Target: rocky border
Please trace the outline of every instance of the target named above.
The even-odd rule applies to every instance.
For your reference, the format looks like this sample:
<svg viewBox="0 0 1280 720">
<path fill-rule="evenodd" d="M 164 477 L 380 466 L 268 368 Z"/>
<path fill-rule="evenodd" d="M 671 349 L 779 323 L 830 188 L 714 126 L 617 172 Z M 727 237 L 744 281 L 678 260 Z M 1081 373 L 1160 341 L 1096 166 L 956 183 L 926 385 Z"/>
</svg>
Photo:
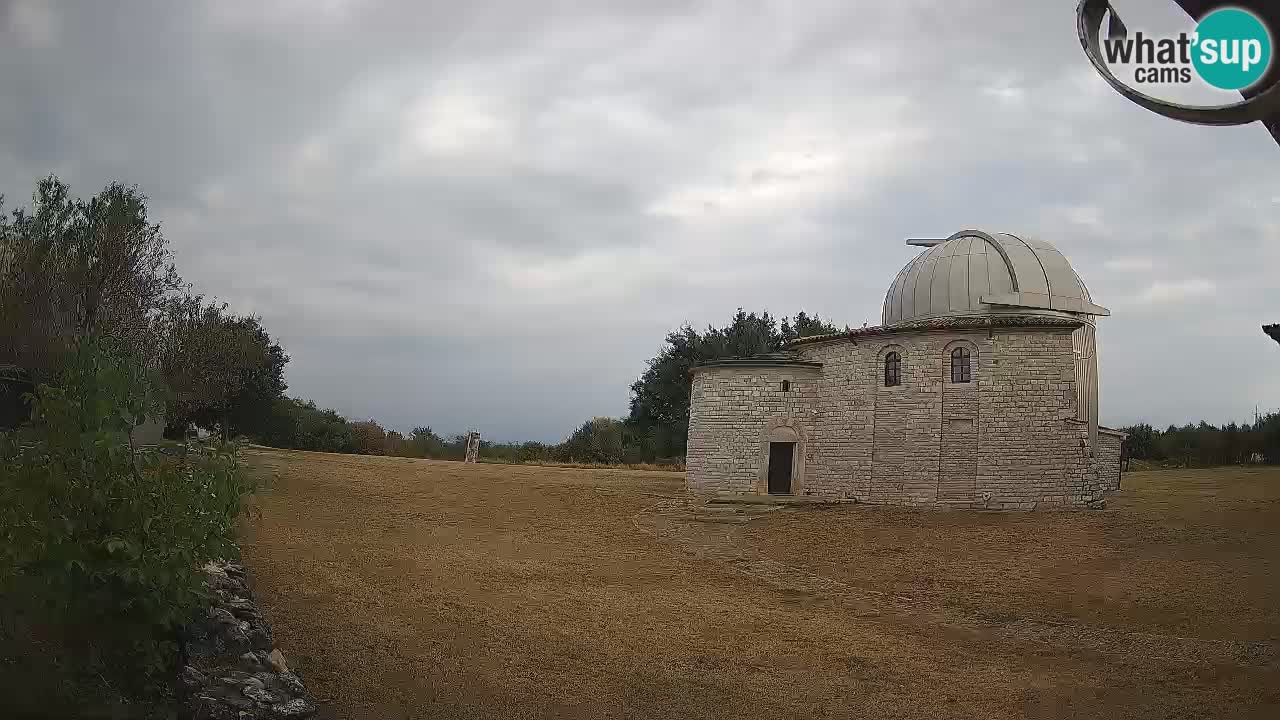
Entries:
<svg viewBox="0 0 1280 720">
<path fill-rule="evenodd" d="M 206 583 L 216 601 L 204 614 L 182 629 L 183 668 L 178 682 L 183 696 L 183 717 L 192 720 L 280 720 L 311 717 L 317 709 L 299 676 L 289 669 L 281 650 L 274 646 L 270 625 L 262 616 L 252 598 L 243 564 L 219 561 L 205 565 Z"/>
</svg>

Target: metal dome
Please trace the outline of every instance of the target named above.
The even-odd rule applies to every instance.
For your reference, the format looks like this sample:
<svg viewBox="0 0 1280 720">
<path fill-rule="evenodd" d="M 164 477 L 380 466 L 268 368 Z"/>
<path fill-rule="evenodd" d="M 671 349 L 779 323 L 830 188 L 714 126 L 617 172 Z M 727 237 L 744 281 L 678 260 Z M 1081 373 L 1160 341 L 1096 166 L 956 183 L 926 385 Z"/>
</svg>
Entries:
<svg viewBox="0 0 1280 720">
<path fill-rule="evenodd" d="M 944 240 L 908 240 L 909 244 L 929 247 L 900 271 L 886 295 L 883 308 L 883 324 L 888 325 L 916 319 L 942 316 L 1002 313 L 1102 316 L 1109 315 L 1109 310 L 1093 303 L 1086 287 L 1064 256 L 1048 242 L 1004 233 L 990 234 L 977 230 L 963 230 Z"/>
</svg>

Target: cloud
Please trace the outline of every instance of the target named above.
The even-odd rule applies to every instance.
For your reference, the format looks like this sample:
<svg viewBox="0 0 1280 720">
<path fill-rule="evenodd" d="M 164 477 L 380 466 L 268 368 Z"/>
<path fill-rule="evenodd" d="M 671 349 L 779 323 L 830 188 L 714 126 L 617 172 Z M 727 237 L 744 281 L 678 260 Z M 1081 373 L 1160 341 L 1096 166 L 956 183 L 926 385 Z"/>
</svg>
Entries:
<svg viewBox="0 0 1280 720">
<path fill-rule="evenodd" d="M 1152 258 L 1139 256 L 1137 257 L 1118 257 L 1106 260 L 1103 264 L 1106 270 L 1114 272 L 1147 272 L 1152 270 L 1154 266 L 1154 262 Z"/>
<path fill-rule="evenodd" d="M 5 37 L 17 40 L 20 45 L 29 48 L 48 48 L 56 42 L 58 32 L 57 19 L 52 9 L 45 3 L 34 0 L 12 0 L 4 6 L 0 6 L 0 26 L 3 30 Z"/>
<path fill-rule="evenodd" d="M 1165 282 L 1159 281 L 1150 284 L 1137 295 L 1137 302 L 1148 304 L 1168 304 L 1184 302 L 1190 300 L 1212 296 L 1216 291 L 1216 287 L 1213 282 L 1203 278 L 1194 278 L 1186 280 Z"/>
<path fill-rule="evenodd" d="M 733 2 L 552 3 L 343 0 L 247 3 L 209 2 L 152 5 L 7 3 L 0 12 L 0 189 L 13 205 L 28 197 L 35 177 L 55 171 L 85 195 L 113 179 L 137 183 L 149 194 L 187 280 L 245 312 L 259 313 L 293 356 L 287 375 L 293 393 L 403 429 L 426 423 L 447 432 L 475 424 L 495 439 L 559 439 L 587 416 L 626 412 L 629 384 L 675 326 L 722 324 L 738 306 L 789 314 L 801 309 L 856 326 L 878 320 L 885 288 L 914 253 L 902 240 L 970 227 L 1030 233 L 1057 244 L 1112 315 L 1100 324 L 1103 418 L 1107 423 L 1239 419 L 1255 404 L 1280 406 L 1268 364 L 1275 355 L 1256 328 L 1280 302 L 1272 270 L 1280 262 L 1274 144 L 1260 127 L 1207 128 L 1182 125 L 1133 107 L 1098 78 L 1078 48 L 1071 5 L 900 2 L 871 7 L 840 2 Z M 1204 337 L 1239 361 L 1231 388 L 1206 385 L 1221 360 L 1192 354 L 1173 364 L 1156 363 L 1170 345 L 1199 346 Z M 1176 18 L 1121 8 L 1127 20 L 1175 24 Z"/>
</svg>

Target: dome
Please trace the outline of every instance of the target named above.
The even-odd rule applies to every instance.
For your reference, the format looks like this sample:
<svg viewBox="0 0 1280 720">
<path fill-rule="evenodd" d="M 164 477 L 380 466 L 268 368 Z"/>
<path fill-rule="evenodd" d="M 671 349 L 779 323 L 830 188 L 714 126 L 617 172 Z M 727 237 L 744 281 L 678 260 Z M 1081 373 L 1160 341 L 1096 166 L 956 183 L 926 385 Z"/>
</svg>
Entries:
<svg viewBox="0 0 1280 720">
<path fill-rule="evenodd" d="M 1048 242 L 1004 233 L 990 234 L 975 230 L 963 230 L 942 241 L 907 241 L 911 244 L 929 246 L 900 271 L 886 295 L 883 310 L 883 324 L 890 325 L 906 321 L 941 316 L 1004 313 L 1092 316 L 1110 314 L 1107 309 L 1093 303 L 1086 287 L 1064 256 Z"/>
</svg>

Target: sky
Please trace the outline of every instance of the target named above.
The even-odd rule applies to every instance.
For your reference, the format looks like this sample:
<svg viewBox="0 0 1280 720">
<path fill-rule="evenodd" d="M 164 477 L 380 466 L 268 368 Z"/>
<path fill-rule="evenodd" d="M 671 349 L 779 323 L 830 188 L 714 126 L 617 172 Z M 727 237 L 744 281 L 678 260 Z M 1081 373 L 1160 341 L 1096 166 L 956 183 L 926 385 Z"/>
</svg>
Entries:
<svg viewBox="0 0 1280 720">
<path fill-rule="evenodd" d="M 27 202 L 36 179 L 54 172 L 85 197 L 115 179 L 141 187 L 193 289 L 260 317 L 289 353 L 289 393 L 395 429 L 427 424 L 445 434 L 478 427 L 489 439 L 558 441 L 589 416 L 627 414 L 630 384 L 679 325 L 724 325 L 737 307 L 790 316 L 800 309 L 853 327 L 878 323 L 884 292 L 917 251 L 903 241 L 971 228 L 1029 234 L 1056 244 L 1111 315 L 1098 323 L 1102 423 L 1249 420 L 1256 408 L 1280 408 L 1280 350 L 1259 328 L 1280 317 L 1280 150 L 1260 125 L 1203 129 L 1152 115 L 1117 95 L 1093 71 L 1075 39 L 1074 0 L 1047 2 L 793 2 L 314 0 L 57 2 L 0 0 L 0 189 L 9 208 Z M 1116 1 L 1130 29 L 1174 30 L 1191 25 L 1170 1 Z M 1173 98 L 1222 103 L 1221 95 L 1193 87 Z"/>
</svg>

